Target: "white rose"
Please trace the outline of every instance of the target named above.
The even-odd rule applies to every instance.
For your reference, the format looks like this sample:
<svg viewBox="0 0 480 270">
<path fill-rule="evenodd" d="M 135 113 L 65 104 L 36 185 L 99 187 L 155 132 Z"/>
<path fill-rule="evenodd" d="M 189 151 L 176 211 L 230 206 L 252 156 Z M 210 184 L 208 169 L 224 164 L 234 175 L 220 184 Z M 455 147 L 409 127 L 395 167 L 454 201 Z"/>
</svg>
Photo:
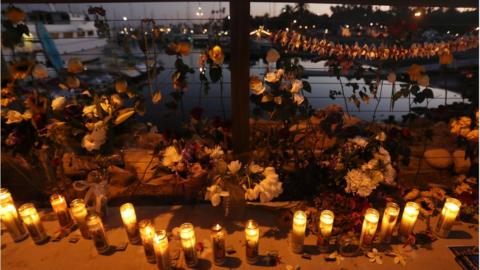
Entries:
<svg viewBox="0 0 480 270">
<path fill-rule="evenodd" d="M 63 110 L 66 104 L 66 98 L 62 96 L 60 96 L 52 100 L 51 106 L 53 111 L 62 110 Z"/>
</svg>

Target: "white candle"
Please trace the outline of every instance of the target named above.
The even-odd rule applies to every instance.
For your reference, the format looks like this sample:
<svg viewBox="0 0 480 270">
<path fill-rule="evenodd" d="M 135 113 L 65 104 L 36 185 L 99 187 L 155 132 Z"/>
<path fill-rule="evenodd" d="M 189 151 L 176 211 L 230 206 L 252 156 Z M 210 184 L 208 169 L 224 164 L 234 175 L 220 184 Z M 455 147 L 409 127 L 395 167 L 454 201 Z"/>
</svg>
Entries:
<svg viewBox="0 0 480 270">
<path fill-rule="evenodd" d="M 253 220 L 248 220 L 245 227 L 246 247 L 246 255 L 247 261 L 249 264 L 253 264 L 257 263 L 259 255 L 259 233 L 260 235 L 258 224 Z"/>
<path fill-rule="evenodd" d="M 399 229 L 398 235 L 401 240 L 405 240 L 412 232 L 418 217 L 419 211 L 419 207 L 417 203 L 413 202 L 407 202 L 404 209 Z"/>
<path fill-rule="evenodd" d="M 448 237 L 448 235 L 451 229 L 454 224 L 457 217 L 459 213 L 461 205 L 460 201 L 454 198 L 447 198 L 443 208 L 436 227 L 436 232 L 440 237 L 444 238 Z"/>
<path fill-rule="evenodd" d="M 7 202 L 0 205 L 0 216 L 3 223 L 6 227 L 8 231 L 14 242 L 18 242 L 23 240 L 29 236 L 25 229 L 20 219 L 19 219 L 17 211 L 12 201 Z"/>
<path fill-rule="evenodd" d="M 139 223 L 139 228 L 140 234 L 144 248 L 145 255 L 149 263 L 155 263 L 156 261 L 154 249 L 153 244 L 153 239 L 155 234 L 155 230 L 153 225 L 151 221 L 149 220 L 141 220 Z"/>
<path fill-rule="evenodd" d="M 50 202 L 53 209 L 57 216 L 58 220 L 59 223 L 62 228 L 67 228 L 73 225 L 73 221 L 69 213 L 66 201 L 64 197 L 62 195 L 58 194 L 54 194 L 50 196 Z"/>
<path fill-rule="evenodd" d="M 194 267 L 198 264 L 198 259 L 196 249 L 196 240 L 194 228 L 192 224 L 190 223 L 185 223 L 181 225 L 180 230 L 180 237 L 186 263 L 188 267 Z"/>
<path fill-rule="evenodd" d="M 155 234 L 153 242 L 154 250 L 156 255 L 156 259 L 157 267 L 160 270 L 169 270 L 171 269 L 171 265 L 169 251 L 169 247 L 167 234 L 165 230 L 161 230 Z"/>
<path fill-rule="evenodd" d="M 130 243 L 134 245 L 139 244 L 141 243 L 141 239 L 138 228 L 135 210 L 133 204 L 129 203 L 124 203 L 120 208 L 121 217 L 128 237 Z"/>
<path fill-rule="evenodd" d="M 26 203 L 19 207 L 19 213 L 29 233 L 33 240 L 36 244 L 40 244 L 44 243 L 48 240 L 48 236 L 45 231 L 39 215 L 35 207 L 32 203 Z"/>
<path fill-rule="evenodd" d="M 292 251 L 295 253 L 302 253 L 303 249 L 305 234 L 307 219 L 305 212 L 301 211 L 296 211 L 294 214 L 292 222 L 292 233 L 291 237 Z"/>
<path fill-rule="evenodd" d="M 370 209 L 367 209 L 364 217 L 360 239 L 360 246 L 369 245 L 372 243 L 378 224 L 379 219 L 379 215 L 378 211 L 372 208 L 368 208 Z"/>
<path fill-rule="evenodd" d="M 400 209 L 400 208 L 396 203 L 390 202 L 388 202 L 386 207 L 384 211 L 380 230 L 379 237 L 380 242 L 386 243 L 390 243 L 393 231 L 397 221 L 399 215 Z"/>
<path fill-rule="evenodd" d="M 98 253 L 101 254 L 105 253 L 109 251 L 110 247 L 103 225 L 101 218 L 97 215 L 97 214 L 93 213 L 88 215 L 86 219 L 86 223 L 89 229 L 89 233 L 91 237 L 95 247 L 96 248 Z"/>
<path fill-rule="evenodd" d="M 328 210 L 323 210 L 320 215 L 319 222 L 319 226 L 318 245 L 319 247 L 321 252 L 325 252 L 329 251 L 329 238 L 330 238 L 333 227 L 334 218 L 334 214 L 332 211 Z"/>
<path fill-rule="evenodd" d="M 87 224 L 86 223 L 86 218 L 88 214 L 88 209 L 87 211 L 86 205 L 83 199 L 74 199 L 70 204 L 70 210 L 74 220 L 78 224 L 80 232 L 85 239 L 90 239 L 90 237 Z"/>
<path fill-rule="evenodd" d="M 217 224 L 211 227 L 211 237 L 213 253 L 213 260 L 215 265 L 222 265 L 224 264 L 226 260 L 225 239 L 225 232 L 223 228 L 220 224 Z"/>
</svg>

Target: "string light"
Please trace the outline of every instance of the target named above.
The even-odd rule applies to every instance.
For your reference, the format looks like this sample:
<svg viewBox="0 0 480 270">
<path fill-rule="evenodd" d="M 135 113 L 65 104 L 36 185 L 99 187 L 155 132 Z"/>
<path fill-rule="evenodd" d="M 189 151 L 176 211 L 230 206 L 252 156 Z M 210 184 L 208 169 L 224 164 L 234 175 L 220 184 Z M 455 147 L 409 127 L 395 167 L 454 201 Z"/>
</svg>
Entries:
<svg viewBox="0 0 480 270">
<path fill-rule="evenodd" d="M 250 33 L 251 36 L 257 36 L 255 37 L 260 38 L 263 36 L 261 35 L 270 36 L 273 35 L 265 29 L 264 30 L 264 26 L 259 26 L 259 28 L 251 32 Z"/>
</svg>

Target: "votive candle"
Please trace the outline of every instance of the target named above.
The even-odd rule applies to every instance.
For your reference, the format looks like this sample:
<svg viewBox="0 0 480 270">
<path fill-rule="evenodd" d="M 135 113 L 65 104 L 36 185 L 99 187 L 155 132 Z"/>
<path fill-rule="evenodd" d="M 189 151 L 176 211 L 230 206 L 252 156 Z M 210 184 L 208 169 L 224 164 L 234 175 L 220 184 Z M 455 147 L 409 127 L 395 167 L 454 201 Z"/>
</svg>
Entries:
<svg viewBox="0 0 480 270">
<path fill-rule="evenodd" d="M 139 230 L 143 245 L 146 258 L 149 263 L 155 263 L 156 261 L 154 249 L 153 244 L 153 239 L 155 235 L 155 230 L 153 225 L 151 221 L 144 219 L 146 220 L 141 220 L 138 225 L 139 226 Z"/>
<path fill-rule="evenodd" d="M 407 202 L 404 209 L 399 229 L 398 235 L 400 239 L 406 239 L 412 232 L 418 217 L 419 211 L 419 206 L 417 203 L 413 202 Z"/>
<path fill-rule="evenodd" d="M 295 253 L 302 253 L 303 249 L 305 234 L 307 219 L 307 217 L 304 211 L 295 211 L 292 222 L 292 232 L 291 237 L 292 251 Z"/>
<path fill-rule="evenodd" d="M 103 254 L 109 251 L 110 247 L 104 228 L 101 218 L 96 214 L 92 213 L 88 215 L 86 219 L 86 223 L 89 229 L 89 233 L 92 240 L 96 249 L 99 254 Z"/>
<path fill-rule="evenodd" d="M 319 222 L 319 236 L 318 240 L 319 247 L 321 252 L 327 252 L 329 249 L 329 238 L 330 238 L 333 227 L 334 218 L 334 214 L 332 211 L 328 210 L 323 210 L 320 215 Z"/>
<path fill-rule="evenodd" d="M 155 234 L 153 241 L 153 245 L 156 257 L 157 268 L 160 270 L 170 270 L 171 268 L 170 256 L 169 251 L 169 246 L 167 234 L 165 230 L 161 230 Z"/>
<path fill-rule="evenodd" d="M 69 213 L 66 201 L 64 197 L 62 195 L 58 194 L 54 194 L 50 196 L 50 202 L 53 209 L 57 216 L 58 220 L 59 223 L 62 228 L 67 228 L 73 225 L 73 221 Z"/>
<path fill-rule="evenodd" d="M 74 220 L 78 224 L 80 232 L 85 239 L 90 239 L 90 237 L 88 227 L 86 223 L 86 218 L 88 214 L 88 209 L 87 211 L 86 205 L 83 199 L 74 199 L 70 204 L 70 210 Z"/>
<path fill-rule="evenodd" d="M 35 244 L 40 244 L 44 243 L 48 240 L 48 236 L 45 231 L 39 215 L 35 207 L 32 203 L 27 203 L 20 206 L 18 211 L 29 233 Z"/>
<path fill-rule="evenodd" d="M 448 235 L 451 229 L 454 224 L 457 217 L 459 213 L 461 205 L 460 201 L 454 198 L 447 198 L 436 226 L 436 232 L 440 237 L 444 238 L 448 237 Z"/>
<path fill-rule="evenodd" d="M 123 223 L 129 240 L 131 244 L 139 244 L 141 243 L 141 239 L 138 228 L 135 210 L 133 204 L 129 203 L 125 203 L 120 207 L 120 211 Z"/>
<path fill-rule="evenodd" d="M 17 211 L 12 201 L 8 201 L 0 205 L 0 216 L 3 223 L 6 227 L 14 242 L 18 242 L 23 240 L 29 236 L 25 229 L 20 219 L 19 219 Z"/>
<path fill-rule="evenodd" d="M 225 231 L 223 227 L 219 224 L 215 224 L 211 229 L 211 237 L 213 253 L 213 260 L 215 265 L 222 265 L 225 263 L 226 259 L 225 238 Z"/>
<path fill-rule="evenodd" d="M 388 202 L 384 211 L 379 235 L 379 241 L 385 243 L 390 243 L 393 232 L 395 226 L 400 212 L 400 208 L 396 203 L 392 202 Z"/>
<path fill-rule="evenodd" d="M 180 230 L 180 237 L 183 251 L 186 263 L 188 267 L 194 267 L 198 264 L 198 259 L 196 249 L 196 240 L 194 228 L 192 224 L 190 223 L 185 223 L 181 225 Z"/>
<path fill-rule="evenodd" d="M 8 189 L 4 188 L 0 188 L 0 204 L 9 203 L 14 204 L 13 199 L 11 195 L 11 194 Z"/>
<path fill-rule="evenodd" d="M 367 208 L 364 218 L 360 239 L 360 246 L 369 245 L 371 244 L 374 238 L 376 230 L 378 225 L 379 217 L 379 213 L 376 209 L 370 208 L 368 210 Z"/>
<path fill-rule="evenodd" d="M 249 264 L 253 264 L 257 263 L 259 256 L 259 236 L 260 234 L 258 224 L 253 220 L 248 220 L 245 227 L 246 243 L 246 255 L 247 261 Z"/>
</svg>

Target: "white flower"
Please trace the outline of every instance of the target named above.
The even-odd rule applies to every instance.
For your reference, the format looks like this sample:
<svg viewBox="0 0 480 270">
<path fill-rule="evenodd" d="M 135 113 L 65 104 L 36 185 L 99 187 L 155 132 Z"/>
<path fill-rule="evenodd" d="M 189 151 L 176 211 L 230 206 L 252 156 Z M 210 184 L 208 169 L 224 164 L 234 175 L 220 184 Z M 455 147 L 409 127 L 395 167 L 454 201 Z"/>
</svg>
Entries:
<svg viewBox="0 0 480 270">
<path fill-rule="evenodd" d="M 376 135 L 375 139 L 382 142 L 386 140 L 387 137 L 385 133 L 383 131 L 381 132 L 380 133 Z"/>
<path fill-rule="evenodd" d="M 254 174 L 261 173 L 263 171 L 263 167 L 262 167 L 258 165 L 253 162 L 249 164 L 249 171 Z"/>
<path fill-rule="evenodd" d="M 91 127 L 92 131 L 84 136 L 82 140 L 82 147 L 83 147 L 88 151 L 97 150 L 101 149 L 100 148 L 106 141 L 107 130 L 105 125 L 104 125 L 103 121 L 98 121 Z"/>
<path fill-rule="evenodd" d="M 373 154 L 375 159 L 379 159 L 384 164 L 390 164 L 391 162 L 391 158 L 389 153 L 385 148 L 381 147 L 379 147 L 378 152 L 376 152 Z"/>
<path fill-rule="evenodd" d="M 371 252 L 367 252 L 367 257 L 368 257 L 370 262 L 376 262 L 378 264 L 383 264 L 382 257 L 378 251 L 377 249 L 373 248 Z"/>
<path fill-rule="evenodd" d="M 237 173 L 240 169 L 242 165 L 242 163 L 240 161 L 236 160 L 235 161 L 231 161 L 228 166 L 227 166 L 232 175 L 238 174 Z"/>
<path fill-rule="evenodd" d="M 213 148 L 211 148 L 205 147 L 205 152 L 213 159 L 217 159 L 221 158 L 224 154 L 224 153 L 221 147 L 217 145 Z"/>
<path fill-rule="evenodd" d="M 299 105 L 303 103 L 304 101 L 304 97 L 302 95 L 298 94 L 294 94 L 293 96 L 293 100 L 295 104 Z"/>
<path fill-rule="evenodd" d="M 257 199 L 259 195 L 258 190 L 252 189 L 250 188 L 245 191 L 245 200 L 248 200 L 252 201 Z"/>
<path fill-rule="evenodd" d="M 396 74 L 394 72 L 390 72 L 387 77 L 387 79 L 390 83 L 394 84 L 392 83 L 395 83 L 396 79 Z"/>
<path fill-rule="evenodd" d="M 365 138 L 358 136 L 357 136 L 352 139 L 350 139 L 348 140 L 361 148 L 365 148 L 368 144 L 368 142 Z"/>
<path fill-rule="evenodd" d="M 52 100 L 51 104 L 52 110 L 56 111 L 59 110 L 63 110 L 66 104 L 66 98 L 62 96 L 59 96 Z"/>
<path fill-rule="evenodd" d="M 303 87 L 303 82 L 300 80 L 294 80 L 292 83 L 292 87 L 290 91 L 290 92 L 296 94 L 294 93 L 299 93 L 300 91 Z"/>
<path fill-rule="evenodd" d="M 182 156 L 178 153 L 176 148 L 174 146 L 170 146 L 166 148 L 163 154 L 162 164 L 166 167 L 171 167 L 171 166 L 176 164 L 182 160 Z"/>
<path fill-rule="evenodd" d="M 222 190 L 220 186 L 216 185 L 211 185 L 213 186 L 208 187 L 205 195 L 205 200 L 210 200 L 212 205 L 212 206 L 216 206 L 220 205 L 221 201 L 221 196 Z"/>
<path fill-rule="evenodd" d="M 378 186 L 378 182 L 373 180 L 366 174 L 362 171 L 358 169 L 353 169 L 348 172 L 345 178 L 347 185 L 345 189 L 346 193 L 353 193 L 363 197 L 370 195 L 373 190 Z"/>
<path fill-rule="evenodd" d="M 395 183 L 396 175 L 396 171 L 392 165 L 390 164 L 388 164 L 385 169 L 384 172 L 384 183 L 389 184 L 387 185 L 392 185 Z"/>
<path fill-rule="evenodd" d="M 280 55 L 276 49 L 272 48 L 267 51 L 266 59 L 268 63 L 273 63 L 277 62 L 280 57 Z"/>
<path fill-rule="evenodd" d="M 85 116 L 89 118 L 98 117 L 99 115 L 97 108 L 97 107 L 94 103 L 93 105 L 85 106 L 83 109 L 83 116 Z"/>
</svg>

